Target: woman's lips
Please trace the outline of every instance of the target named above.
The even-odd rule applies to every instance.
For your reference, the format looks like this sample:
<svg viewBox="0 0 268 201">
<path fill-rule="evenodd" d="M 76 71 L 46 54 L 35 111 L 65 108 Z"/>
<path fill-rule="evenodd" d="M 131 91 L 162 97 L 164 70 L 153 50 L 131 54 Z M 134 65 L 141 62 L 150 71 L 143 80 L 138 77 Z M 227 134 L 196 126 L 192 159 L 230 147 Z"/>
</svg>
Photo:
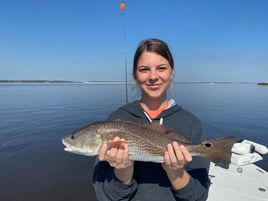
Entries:
<svg viewBox="0 0 268 201">
<path fill-rule="evenodd" d="M 155 90 L 159 89 L 161 85 L 157 84 L 158 85 L 154 84 L 156 85 L 147 85 L 147 88 L 151 90 Z"/>
</svg>

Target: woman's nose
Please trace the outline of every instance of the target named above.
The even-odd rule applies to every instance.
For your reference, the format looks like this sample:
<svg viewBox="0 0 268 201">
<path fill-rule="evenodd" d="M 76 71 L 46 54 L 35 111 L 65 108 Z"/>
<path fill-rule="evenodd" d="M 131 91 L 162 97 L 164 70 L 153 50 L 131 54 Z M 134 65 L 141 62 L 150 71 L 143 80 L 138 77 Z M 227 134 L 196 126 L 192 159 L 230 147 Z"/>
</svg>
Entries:
<svg viewBox="0 0 268 201">
<path fill-rule="evenodd" d="M 156 71 L 151 71 L 149 77 L 149 79 L 151 83 L 157 81 L 158 79 L 158 75 Z"/>
</svg>

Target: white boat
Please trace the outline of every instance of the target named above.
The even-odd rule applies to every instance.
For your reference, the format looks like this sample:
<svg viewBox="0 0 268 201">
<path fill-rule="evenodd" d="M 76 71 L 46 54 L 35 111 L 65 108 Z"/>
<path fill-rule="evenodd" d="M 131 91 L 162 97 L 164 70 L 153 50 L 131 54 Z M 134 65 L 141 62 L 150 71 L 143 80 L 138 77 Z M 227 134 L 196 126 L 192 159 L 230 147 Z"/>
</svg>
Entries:
<svg viewBox="0 0 268 201">
<path fill-rule="evenodd" d="M 241 166 L 232 165 L 227 169 L 217 166 L 213 163 L 211 163 L 209 174 L 211 180 L 211 184 L 207 201 L 268 201 L 268 175 L 267 171 L 266 171 L 254 164 L 250 164 Z"/>
</svg>

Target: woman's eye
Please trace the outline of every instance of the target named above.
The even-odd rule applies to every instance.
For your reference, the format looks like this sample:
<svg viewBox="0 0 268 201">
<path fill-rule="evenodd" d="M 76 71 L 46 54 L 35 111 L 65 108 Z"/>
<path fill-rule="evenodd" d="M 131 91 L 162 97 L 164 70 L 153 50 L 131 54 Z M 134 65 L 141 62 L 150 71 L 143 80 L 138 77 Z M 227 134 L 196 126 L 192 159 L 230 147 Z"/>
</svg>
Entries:
<svg viewBox="0 0 268 201">
<path fill-rule="evenodd" d="M 146 72 L 150 69 L 146 68 L 139 68 L 138 71 L 141 72 Z"/>
<path fill-rule="evenodd" d="M 157 69 L 160 71 L 164 71 L 169 67 L 163 66 L 161 66 Z"/>
</svg>

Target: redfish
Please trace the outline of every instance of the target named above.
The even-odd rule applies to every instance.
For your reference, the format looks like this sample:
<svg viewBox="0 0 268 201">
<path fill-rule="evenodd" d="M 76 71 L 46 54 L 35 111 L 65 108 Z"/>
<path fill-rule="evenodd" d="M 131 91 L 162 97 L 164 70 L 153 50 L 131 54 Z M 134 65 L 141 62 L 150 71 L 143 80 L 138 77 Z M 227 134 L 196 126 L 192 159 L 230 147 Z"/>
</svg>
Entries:
<svg viewBox="0 0 268 201">
<path fill-rule="evenodd" d="M 239 141 L 239 139 L 231 136 L 206 141 L 196 145 L 192 143 L 182 135 L 171 129 L 157 123 L 153 123 L 142 125 L 133 122 L 117 120 L 115 121 L 108 121 L 93 123 L 77 130 L 62 139 L 63 144 L 66 146 L 64 150 L 70 152 L 83 155 L 94 156 L 98 155 L 100 147 L 107 142 L 108 146 L 125 147 L 121 144 L 127 143 L 129 147 L 129 156 L 131 160 L 138 161 L 161 163 L 164 161 L 164 154 L 167 145 L 175 141 L 185 146 L 192 156 L 202 156 L 218 165 L 227 165 L 230 163 L 231 155 L 231 150 L 234 144 Z M 116 136 L 125 140 L 113 141 Z"/>
</svg>

